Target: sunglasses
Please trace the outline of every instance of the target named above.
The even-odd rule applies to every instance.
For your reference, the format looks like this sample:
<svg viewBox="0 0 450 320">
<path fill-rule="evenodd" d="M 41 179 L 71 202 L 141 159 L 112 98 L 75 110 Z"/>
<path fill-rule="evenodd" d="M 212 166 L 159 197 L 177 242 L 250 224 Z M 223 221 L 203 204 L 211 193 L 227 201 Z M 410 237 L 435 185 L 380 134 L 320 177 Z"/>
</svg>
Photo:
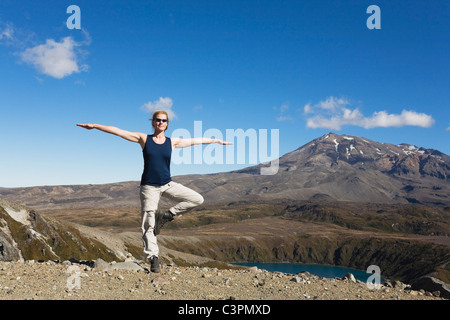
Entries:
<svg viewBox="0 0 450 320">
<path fill-rule="evenodd" d="M 154 121 L 160 123 L 158 122 L 163 122 L 164 123 L 168 121 L 167 119 L 155 118 L 153 119 Z"/>
</svg>

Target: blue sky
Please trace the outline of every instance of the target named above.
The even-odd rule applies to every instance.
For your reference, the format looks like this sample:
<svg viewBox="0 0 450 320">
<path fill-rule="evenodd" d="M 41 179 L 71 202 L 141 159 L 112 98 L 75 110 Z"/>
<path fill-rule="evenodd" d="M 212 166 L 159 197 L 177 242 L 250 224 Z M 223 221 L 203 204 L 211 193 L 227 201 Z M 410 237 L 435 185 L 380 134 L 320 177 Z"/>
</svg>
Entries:
<svg viewBox="0 0 450 320">
<path fill-rule="evenodd" d="M 105 183 L 140 179 L 143 163 L 140 146 L 98 131 L 89 131 L 76 127 L 76 123 L 98 123 L 116 126 L 126 130 L 153 133 L 148 118 L 154 108 L 166 108 L 174 115 L 166 135 L 171 136 L 175 129 L 184 129 L 194 134 L 194 121 L 202 121 L 203 132 L 210 128 L 225 134 L 227 129 L 260 130 L 278 129 L 280 156 L 328 132 L 361 136 L 377 141 L 397 144 L 404 142 L 449 153 L 450 50 L 450 4 L 446 1 L 210 1 L 122 1 L 62 0 L 46 1 L 1 0 L 0 5 L 0 187 L 44 185 Z M 172 164 L 172 175 L 227 171 L 253 164 L 198 164 Z M 374 14 L 365 12 L 371 4 L 380 7 L 380 29 L 369 29 L 366 22 Z M 80 7 L 80 29 L 68 29 L 69 5 Z"/>
</svg>

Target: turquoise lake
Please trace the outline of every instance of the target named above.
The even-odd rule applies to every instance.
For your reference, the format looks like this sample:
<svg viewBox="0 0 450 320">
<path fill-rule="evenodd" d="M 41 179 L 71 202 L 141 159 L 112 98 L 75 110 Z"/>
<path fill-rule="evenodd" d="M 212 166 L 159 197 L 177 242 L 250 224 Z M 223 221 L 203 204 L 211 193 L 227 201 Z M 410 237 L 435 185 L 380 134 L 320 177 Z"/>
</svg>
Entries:
<svg viewBox="0 0 450 320">
<path fill-rule="evenodd" d="M 260 269 L 262 269 L 273 272 L 275 271 L 278 272 L 294 274 L 305 271 L 320 277 L 330 278 L 334 278 L 336 277 L 341 278 L 347 273 L 352 273 L 356 279 L 361 281 L 366 282 L 368 278 L 372 275 L 364 271 L 350 268 L 326 265 L 308 264 L 301 264 L 279 263 L 232 263 L 235 265 L 250 267 L 255 266 Z"/>
</svg>

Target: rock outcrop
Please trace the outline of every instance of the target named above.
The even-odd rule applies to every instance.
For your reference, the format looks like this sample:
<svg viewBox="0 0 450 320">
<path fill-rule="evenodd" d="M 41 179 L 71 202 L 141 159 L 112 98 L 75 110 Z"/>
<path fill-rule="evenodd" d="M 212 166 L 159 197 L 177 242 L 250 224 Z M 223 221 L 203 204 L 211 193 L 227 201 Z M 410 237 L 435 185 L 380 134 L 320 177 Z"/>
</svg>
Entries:
<svg viewBox="0 0 450 320">
<path fill-rule="evenodd" d="M 124 259 L 126 254 L 106 245 L 94 237 L 90 237 L 79 231 L 87 227 L 79 227 L 73 224 L 55 220 L 44 217 L 32 209 L 26 207 L 0 198 L 0 261 L 35 260 L 58 260 L 77 259 L 81 260 L 101 258 L 110 261 L 117 259 Z"/>
<path fill-rule="evenodd" d="M 418 290 L 425 290 L 433 293 L 438 296 L 440 296 L 447 299 L 450 299 L 450 285 L 445 283 L 442 281 L 433 277 L 428 276 L 424 276 L 414 280 L 411 283 L 411 289 Z"/>
</svg>

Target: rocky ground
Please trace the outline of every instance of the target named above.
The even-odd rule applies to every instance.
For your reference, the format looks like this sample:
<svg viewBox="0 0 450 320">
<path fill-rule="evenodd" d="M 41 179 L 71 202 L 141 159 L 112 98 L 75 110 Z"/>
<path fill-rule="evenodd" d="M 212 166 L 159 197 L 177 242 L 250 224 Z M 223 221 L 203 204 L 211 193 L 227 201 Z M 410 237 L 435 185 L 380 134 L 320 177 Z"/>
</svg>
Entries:
<svg viewBox="0 0 450 320">
<path fill-rule="evenodd" d="M 292 275 L 250 268 L 240 269 L 222 269 L 203 267 L 180 267 L 173 265 L 164 265 L 160 274 L 149 272 L 150 266 L 142 262 L 137 263 L 132 261 L 109 264 L 103 261 L 79 264 L 67 261 L 58 264 L 52 261 L 38 262 L 32 260 L 23 262 L 0 262 L 0 300 L 225 300 L 229 299 L 236 300 L 445 300 L 436 293 L 412 290 L 407 286 L 399 282 L 389 285 L 383 284 L 379 290 L 369 290 L 366 284 L 352 279 L 328 279 L 305 273 Z"/>
</svg>

